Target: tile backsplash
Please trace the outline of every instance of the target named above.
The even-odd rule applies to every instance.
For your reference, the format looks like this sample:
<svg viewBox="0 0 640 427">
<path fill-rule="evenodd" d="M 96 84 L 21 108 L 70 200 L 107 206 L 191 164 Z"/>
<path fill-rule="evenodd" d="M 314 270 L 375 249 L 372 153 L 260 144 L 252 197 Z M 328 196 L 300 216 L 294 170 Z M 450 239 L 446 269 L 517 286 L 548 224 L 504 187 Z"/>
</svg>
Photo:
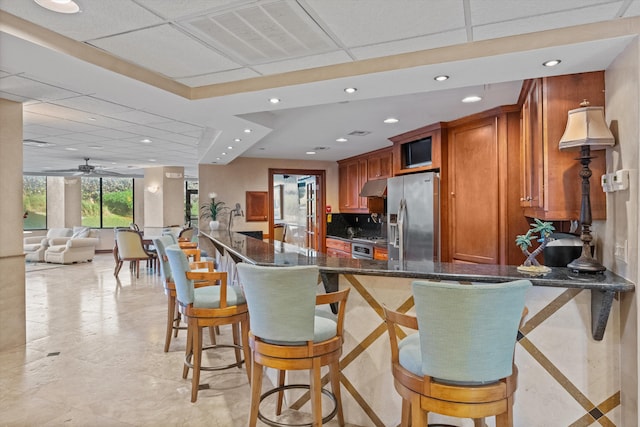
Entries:
<svg viewBox="0 0 640 427">
<path fill-rule="evenodd" d="M 327 236 L 333 236 L 345 238 L 354 237 L 386 237 L 386 220 L 385 215 L 367 214 L 349 214 L 334 213 L 330 214 L 326 214 L 327 224 Z M 353 236 L 350 236 L 349 230 L 353 232 Z"/>
</svg>

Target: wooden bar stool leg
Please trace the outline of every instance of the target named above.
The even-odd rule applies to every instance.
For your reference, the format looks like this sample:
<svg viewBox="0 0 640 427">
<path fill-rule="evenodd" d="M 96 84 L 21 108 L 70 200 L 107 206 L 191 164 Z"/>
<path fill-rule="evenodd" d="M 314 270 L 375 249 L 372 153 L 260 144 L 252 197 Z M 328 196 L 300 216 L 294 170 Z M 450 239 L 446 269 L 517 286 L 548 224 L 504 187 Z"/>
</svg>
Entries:
<svg viewBox="0 0 640 427">
<path fill-rule="evenodd" d="M 217 344 L 216 340 L 215 331 L 215 327 L 213 326 L 211 326 L 208 328 L 210 341 L 212 345 L 216 345 Z"/>
<path fill-rule="evenodd" d="M 174 336 L 174 338 L 178 336 L 178 329 L 180 326 L 181 319 L 181 315 L 179 311 L 179 308 L 177 304 L 175 304 L 175 294 L 174 296 L 174 304 L 175 308 L 174 325 L 175 326 L 173 338 Z"/>
<path fill-rule="evenodd" d="M 171 342 L 175 319 L 176 304 L 175 303 L 175 296 L 169 295 L 167 298 L 168 302 L 167 309 L 167 321 L 165 339 L 164 352 L 168 352 Z"/>
<path fill-rule="evenodd" d="M 260 402 L 262 383 L 263 371 L 263 367 L 254 361 L 252 363 L 251 386 L 250 411 L 249 418 L 249 427 L 256 427 L 257 421 Z"/>
<path fill-rule="evenodd" d="M 332 391 L 336 399 L 338 423 L 341 427 L 345 424 L 344 420 L 342 404 L 340 386 L 340 372 L 339 363 L 337 360 L 329 365 L 331 386 L 332 387 Z"/>
<path fill-rule="evenodd" d="M 195 402 L 197 399 L 200 377 L 200 371 L 202 352 L 202 327 L 196 324 L 193 336 L 193 362 L 192 385 L 191 402 Z"/>
<path fill-rule="evenodd" d="M 427 419 L 428 417 L 427 412 L 422 409 L 420 403 L 420 395 L 416 394 L 412 395 L 410 404 L 411 406 L 412 426 L 418 426 L 422 427 L 427 425 Z"/>
<path fill-rule="evenodd" d="M 247 319 L 241 321 L 241 338 L 243 350 L 245 361 L 244 365 L 246 370 L 249 382 L 251 383 L 252 360 L 252 356 L 249 345 L 248 332 L 249 334 L 249 320 Z"/>
<path fill-rule="evenodd" d="M 186 320 L 188 324 L 187 333 L 187 337 L 185 353 L 185 362 L 192 355 L 193 351 L 193 333 L 194 333 L 192 325 L 192 321 L 190 318 Z M 189 370 L 189 366 L 185 363 L 183 369 L 183 379 L 187 378 Z"/>
<path fill-rule="evenodd" d="M 484 418 L 475 418 L 473 419 L 474 423 L 474 427 L 487 427 L 486 423 Z"/>
<path fill-rule="evenodd" d="M 319 358 L 314 358 L 312 364 L 313 366 L 310 372 L 311 401 L 313 420 L 313 427 L 320 427 L 322 424 L 321 390 L 322 386 L 321 381 L 320 360 Z"/>
<path fill-rule="evenodd" d="M 278 393 L 277 403 L 276 410 L 276 415 L 280 415 L 282 411 L 283 400 L 284 394 L 284 389 L 281 389 Z M 278 387 L 283 387 L 285 383 L 285 379 L 286 371 L 284 370 L 279 370 L 278 373 Z"/>
<path fill-rule="evenodd" d="M 240 347 L 240 328 L 238 323 L 234 323 L 232 326 L 232 332 L 233 342 L 236 347 L 235 348 L 235 353 L 236 363 L 238 364 L 238 368 L 241 369 L 242 365 L 241 366 L 242 358 L 242 350 L 238 347 Z"/>
<path fill-rule="evenodd" d="M 401 423 L 400 426 L 403 427 L 410 427 L 411 415 L 411 406 L 409 400 L 403 398 L 402 401 Z"/>
</svg>

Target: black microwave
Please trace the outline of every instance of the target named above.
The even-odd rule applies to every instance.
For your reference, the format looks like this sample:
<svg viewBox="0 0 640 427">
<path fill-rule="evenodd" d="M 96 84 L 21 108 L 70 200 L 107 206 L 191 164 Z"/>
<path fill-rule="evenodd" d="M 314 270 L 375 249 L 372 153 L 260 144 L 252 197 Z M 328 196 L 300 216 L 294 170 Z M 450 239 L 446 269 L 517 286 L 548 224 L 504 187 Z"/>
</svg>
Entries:
<svg viewBox="0 0 640 427">
<path fill-rule="evenodd" d="M 411 168 L 432 165 L 432 137 L 430 136 L 418 140 L 406 143 L 402 145 L 402 164 L 403 168 Z"/>
</svg>

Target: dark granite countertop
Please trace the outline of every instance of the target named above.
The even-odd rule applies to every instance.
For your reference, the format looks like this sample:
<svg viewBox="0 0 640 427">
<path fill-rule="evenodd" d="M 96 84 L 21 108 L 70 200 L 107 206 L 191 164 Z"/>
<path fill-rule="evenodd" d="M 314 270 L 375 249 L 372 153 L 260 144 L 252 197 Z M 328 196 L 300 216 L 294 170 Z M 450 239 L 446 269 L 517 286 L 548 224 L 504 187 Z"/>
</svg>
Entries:
<svg viewBox="0 0 640 427">
<path fill-rule="evenodd" d="M 541 276 L 531 276 L 517 271 L 517 266 L 472 264 L 434 263 L 410 263 L 400 266 L 397 261 L 384 261 L 330 257 L 325 254 L 281 242 L 269 243 L 227 230 L 221 230 L 202 235 L 210 238 L 218 250 L 224 248 L 234 257 L 245 262 L 261 265 L 318 265 L 322 273 L 368 275 L 422 279 L 430 279 L 475 282 L 500 282 L 526 278 L 536 286 L 558 287 L 627 292 L 636 290 L 634 284 L 609 271 L 599 274 L 577 274 L 566 268 L 553 268 L 551 272 Z"/>
</svg>

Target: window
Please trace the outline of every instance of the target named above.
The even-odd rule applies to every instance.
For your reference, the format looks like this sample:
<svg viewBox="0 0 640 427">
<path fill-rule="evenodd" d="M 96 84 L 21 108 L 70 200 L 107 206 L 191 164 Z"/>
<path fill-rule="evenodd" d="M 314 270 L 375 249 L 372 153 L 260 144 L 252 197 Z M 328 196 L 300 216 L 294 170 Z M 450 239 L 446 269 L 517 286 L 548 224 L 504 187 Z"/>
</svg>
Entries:
<svg viewBox="0 0 640 427">
<path fill-rule="evenodd" d="M 128 227 L 133 221 L 133 178 L 82 178 L 81 188 L 82 206 L 82 225 L 95 228 Z"/>
<path fill-rule="evenodd" d="M 46 176 L 23 176 L 23 192 L 24 230 L 47 229 L 46 212 Z"/>
</svg>

